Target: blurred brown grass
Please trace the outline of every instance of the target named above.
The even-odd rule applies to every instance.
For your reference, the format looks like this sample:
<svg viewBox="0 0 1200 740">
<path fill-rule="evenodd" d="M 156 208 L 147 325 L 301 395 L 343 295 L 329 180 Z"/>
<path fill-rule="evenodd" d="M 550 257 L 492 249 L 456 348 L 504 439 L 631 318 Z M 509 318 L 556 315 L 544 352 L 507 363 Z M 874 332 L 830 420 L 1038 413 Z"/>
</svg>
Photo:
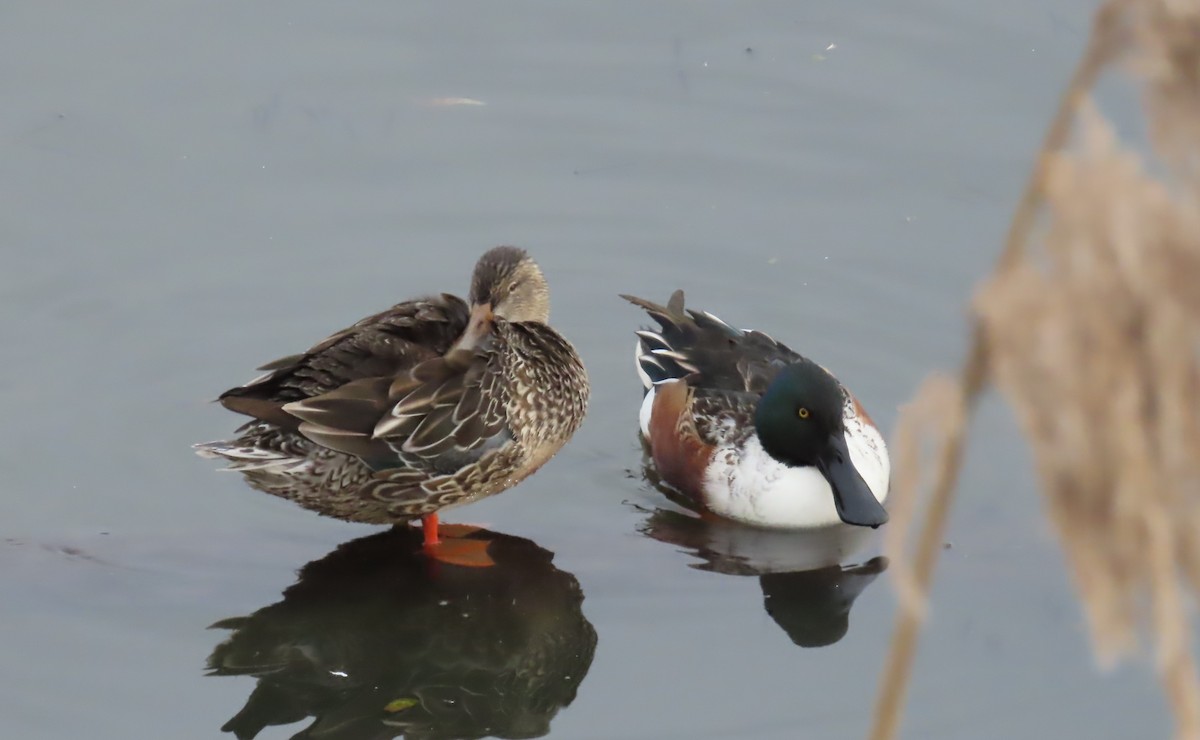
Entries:
<svg viewBox="0 0 1200 740">
<path fill-rule="evenodd" d="M 903 411 L 896 435 L 893 521 L 886 541 L 902 603 L 881 683 L 871 737 L 880 740 L 896 737 L 924 608 L 976 399 L 990 386 L 999 390 L 1013 409 L 1033 453 L 1048 516 L 1065 551 L 1098 657 L 1107 663 L 1151 643 L 1180 738 L 1200 739 L 1200 686 L 1193 657 L 1188 611 L 1200 586 L 1200 190 L 1200 1 L 1110 0 L 1097 11 L 1089 44 L 1052 122 L 994 272 L 980 284 L 974 307 L 975 323 L 968 358 L 958 378 L 932 377 Z M 1088 97 L 1099 76 L 1118 65 L 1140 85 L 1153 151 L 1149 163 L 1121 143 Z M 912 533 L 922 492 L 928 488 L 921 529 Z"/>
</svg>

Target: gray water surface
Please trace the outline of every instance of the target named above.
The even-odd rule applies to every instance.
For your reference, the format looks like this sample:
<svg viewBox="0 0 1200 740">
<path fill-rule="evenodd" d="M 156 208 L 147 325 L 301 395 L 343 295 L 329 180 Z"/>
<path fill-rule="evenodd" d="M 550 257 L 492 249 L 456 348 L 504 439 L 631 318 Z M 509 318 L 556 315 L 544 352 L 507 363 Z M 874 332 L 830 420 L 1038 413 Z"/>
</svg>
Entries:
<svg viewBox="0 0 1200 740">
<path fill-rule="evenodd" d="M 670 505 L 642 476 L 631 332 L 644 320 L 617 292 L 663 300 L 681 286 L 694 306 L 772 334 L 835 371 L 887 431 L 925 373 L 958 364 L 972 285 L 988 269 L 1054 103 L 1085 40 L 1091 2 L 843 2 L 392 3 L 124 1 L 104 5 L 9 1 L 0 11 L 0 242 L 5 260 L 0 273 L 0 462 L 5 472 L 0 551 L 0 737 L 211 738 L 252 699 L 274 721 L 258 738 L 290 738 L 315 721 L 333 737 L 385 737 L 378 716 L 411 717 L 414 685 L 491 686 L 504 665 L 537 655 L 566 676 L 556 692 L 477 705 L 483 731 L 568 738 L 861 738 L 865 733 L 896 604 L 873 544 L 847 572 L 761 576 L 726 559 L 708 532 L 653 511 Z M 518 553 L 489 581 L 439 584 L 397 554 L 395 572 L 341 563 L 339 552 L 392 552 L 374 528 L 337 523 L 259 493 L 191 453 L 190 444 L 227 435 L 238 421 L 209 399 L 252 376 L 252 369 L 401 299 L 432 291 L 464 292 L 475 257 L 495 243 L 521 244 L 539 260 L 552 286 L 553 323 L 580 348 L 593 379 L 592 413 L 570 446 L 518 489 L 446 515 L 448 520 L 484 526 Z M 905 726 L 908 738 L 1165 737 L 1170 726 L 1147 664 L 1099 674 L 1012 417 L 990 398 L 973 426 L 973 439 L 920 653 Z M 416 646 L 465 643 L 435 612 L 483 593 L 540 595 L 472 604 L 481 635 L 473 678 L 421 678 L 450 659 Z M 272 677 L 206 675 L 213 651 L 254 664 L 228 646 L 239 631 L 252 653 L 292 645 L 293 662 Z M 452 695 L 420 698 L 460 722 Z"/>
</svg>

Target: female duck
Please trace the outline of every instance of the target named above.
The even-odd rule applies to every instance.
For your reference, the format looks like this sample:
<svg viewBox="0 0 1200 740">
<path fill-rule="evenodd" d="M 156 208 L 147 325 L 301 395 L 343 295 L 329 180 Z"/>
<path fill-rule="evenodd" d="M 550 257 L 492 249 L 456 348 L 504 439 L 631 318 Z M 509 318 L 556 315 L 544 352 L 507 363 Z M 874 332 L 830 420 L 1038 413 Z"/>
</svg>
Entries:
<svg viewBox="0 0 1200 740">
<path fill-rule="evenodd" d="M 685 310 L 683 292 L 675 291 L 666 307 L 632 296 L 621 296 L 647 311 L 662 329 L 658 332 L 637 331 L 636 366 L 646 390 L 639 423 L 660 476 L 704 511 L 755 526 L 790 529 L 822 527 L 841 523 L 876 528 L 888 520 L 882 503 L 888 494 L 890 465 L 883 437 L 854 397 L 828 371 L 760 332 L 735 329 L 709 313 Z"/>
<path fill-rule="evenodd" d="M 200 455 L 226 459 L 256 487 L 326 515 L 358 522 L 387 524 L 422 518 L 427 545 L 438 544 L 438 511 L 489 496 L 512 487 L 543 465 L 570 439 L 584 417 L 590 389 L 584 368 L 572 345 L 548 325 L 548 287 L 539 267 L 522 249 L 499 246 L 485 253 L 475 266 L 468 303 L 450 294 L 408 301 L 364 319 L 301 353 L 266 364 L 267 374 L 222 394 L 219 400 L 227 409 L 253 417 L 234 440 L 197 445 Z"/>
</svg>

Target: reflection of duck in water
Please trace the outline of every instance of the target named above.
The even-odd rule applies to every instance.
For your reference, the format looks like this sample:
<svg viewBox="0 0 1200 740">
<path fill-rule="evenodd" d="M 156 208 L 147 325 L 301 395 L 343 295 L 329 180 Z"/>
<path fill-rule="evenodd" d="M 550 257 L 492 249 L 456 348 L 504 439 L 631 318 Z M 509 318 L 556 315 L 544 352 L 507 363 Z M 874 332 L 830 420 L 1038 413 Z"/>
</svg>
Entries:
<svg viewBox="0 0 1200 740">
<path fill-rule="evenodd" d="M 857 597 L 887 568 L 887 559 L 876 557 L 862 564 L 850 566 L 830 566 L 816 570 L 786 573 L 763 574 L 760 578 L 765 610 L 798 647 L 823 647 L 841 640 L 848 631 L 850 610 Z"/>
<path fill-rule="evenodd" d="M 640 429 L 662 479 L 690 499 L 694 508 L 760 528 L 792 529 L 852 525 L 875 528 L 888 520 L 882 503 L 888 494 L 890 467 L 884 439 L 854 396 L 825 369 L 764 334 L 733 328 L 711 314 L 685 309 L 683 291 L 676 291 L 665 306 L 625 295 L 660 325 L 660 332 L 637 331 L 636 368 L 646 390 L 640 414 Z"/>
<path fill-rule="evenodd" d="M 585 370 L 572 345 L 548 325 L 548 286 L 537 264 L 521 249 L 499 246 L 485 253 L 475 266 L 468 303 L 450 294 L 407 301 L 363 320 L 302 352 L 265 365 L 266 374 L 220 395 L 223 406 L 251 417 L 236 439 L 197 445 L 200 455 L 225 459 L 256 487 L 327 515 L 357 522 L 389 524 L 422 518 L 428 547 L 438 545 L 437 511 L 505 491 L 538 469 L 568 441 L 583 419 L 590 390 Z"/>
<path fill-rule="evenodd" d="M 255 737 L 265 726 L 287 724 L 315 716 L 315 721 L 293 737 L 333 739 L 535 737 L 546 735 L 555 712 L 571 703 L 590 666 L 597 635 L 580 610 L 583 596 L 575 577 L 552 566 L 553 554 L 521 538 L 476 529 L 464 537 L 485 543 L 496 567 L 481 569 L 434 563 L 420 556 L 420 535 L 411 528 L 398 527 L 343 544 L 330 554 L 305 566 L 282 600 L 248 616 L 223 620 L 213 627 L 232 630 L 229 638 L 215 648 L 208 662 L 212 675 L 254 675 L 259 681 L 243 708 L 221 728 L 244 740 Z"/>
<path fill-rule="evenodd" d="M 734 575 L 757 575 L 763 593 L 765 610 L 799 647 L 818 647 L 838 642 L 848 631 L 850 609 L 856 599 L 887 567 L 886 559 L 878 556 L 860 565 L 842 566 L 838 562 L 848 554 L 845 538 L 819 530 L 796 532 L 752 528 L 733 522 L 701 518 L 671 510 L 659 509 L 652 512 L 639 528 L 642 533 L 654 539 L 684 548 L 703 561 L 690 566 L 698 569 Z"/>
</svg>

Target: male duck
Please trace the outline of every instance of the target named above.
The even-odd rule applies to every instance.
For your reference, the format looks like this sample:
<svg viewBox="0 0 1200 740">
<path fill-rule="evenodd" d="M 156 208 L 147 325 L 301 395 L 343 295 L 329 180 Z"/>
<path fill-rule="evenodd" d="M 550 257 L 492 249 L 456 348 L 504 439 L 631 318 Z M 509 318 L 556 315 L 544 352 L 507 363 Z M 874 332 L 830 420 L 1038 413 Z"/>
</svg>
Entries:
<svg viewBox="0 0 1200 740">
<path fill-rule="evenodd" d="M 421 517 L 427 546 L 439 544 L 437 511 L 505 491 L 536 471 L 569 440 L 584 418 L 590 388 L 585 369 L 573 346 L 548 325 L 548 287 L 542 272 L 524 250 L 505 246 L 488 250 L 476 264 L 467 302 L 449 294 L 410 300 L 363 319 L 301 353 L 267 364 L 267 374 L 222 394 L 219 399 L 227 409 L 253 417 L 233 440 L 196 445 L 201 456 L 225 458 L 255 486 L 325 515 L 363 523 L 397 523 Z"/>
<path fill-rule="evenodd" d="M 877 528 L 889 519 L 882 503 L 888 494 L 890 465 L 883 437 L 856 399 L 825 369 L 761 332 L 735 329 L 709 313 L 685 310 L 683 291 L 675 291 L 666 307 L 631 296 L 622 297 L 645 310 L 662 327 L 660 332 L 638 331 L 635 362 L 646 391 L 640 413 L 640 427 L 661 478 L 705 511 L 753 526 L 786 529 L 814 528 L 842 524 Z"/>
</svg>

